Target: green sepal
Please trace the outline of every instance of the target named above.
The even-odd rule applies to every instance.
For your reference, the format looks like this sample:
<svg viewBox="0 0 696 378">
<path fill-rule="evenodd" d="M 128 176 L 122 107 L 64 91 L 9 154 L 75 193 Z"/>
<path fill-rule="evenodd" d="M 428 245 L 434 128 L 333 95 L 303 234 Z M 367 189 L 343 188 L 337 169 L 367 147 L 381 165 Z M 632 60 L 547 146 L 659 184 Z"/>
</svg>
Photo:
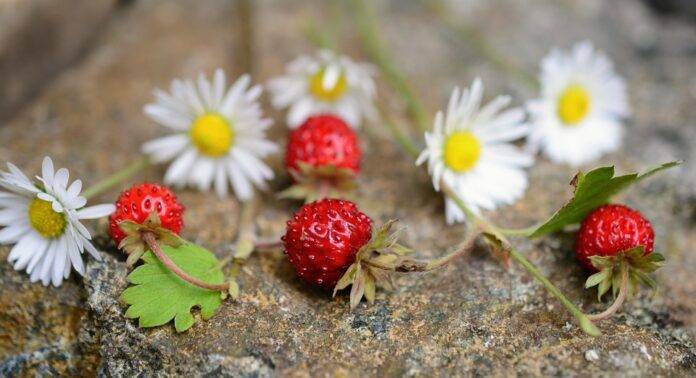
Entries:
<svg viewBox="0 0 696 378">
<path fill-rule="evenodd" d="M 129 305 L 125 315 L 133 319 L 137 318 L 140 327 L 157 327 L 168 323 L 173 320 L 177 332 L 182 332 L 190 328 L 195 321 L 191 311 L 194 306 L 200 308 L 201 317 L 205 320 L 210 319 L 219 307 L 222 300 L 220 292 L 207 290 L 191 285 L 174 274 L 155 257 L 149 250 L 143 256 L 144 264 L 133 270 L 127 278 L 131 286 L 124 290 L 120 297 L 122 301 Z M 224 276 L 218 260 L 211 252 L 199 246 L 187 242 L 176 247 L 164 245 L 161 249 L 176 265 L 190 275 L 211 284 L 220 284 L 224 282 Z"/>
<path fill-rule="evenodd" d="M 619 253 L 614 256 L 594 256 L 590 258 L 591 263 L 599 271 L 588 277 L 585 283 L 585 288 L 597 287 L 598 300 L 611 289 L 613 297 L 616 297 L 621 286 L 622 269 L 628 269 L 628 273 L 629 283 L 627 296 L 630 298 L 637 289 L 638 284 L 641 283 L 656 291 L 656 282 L 648 275 L 664 265 L 665 258 L 660 254 L 655 252 L 644 256 L 644 247 L 640 246 Z"/>
<path fill-rule="evenodd" d="M 581 222 L 588 214 L 601 205 L 608 203 L 611 197 L 617 194 L 631 185 L 660 171 L 679 165 L 680 161 L 673 161 L 653 168 L 641 174 L 635 173 L 614 177 L 614 166 L 596 168 L 586 173 L 580 172 L 575 176 L 571 182 L 575 189 L 573 198 L 568 202 L 549 219 L 530 234 L 530 239 L 558 231 L 569 225 Z"/>
<path fill-rule="evenodd" d="M 119 244 L 118 248 L 123 250 L 129 255 L 125 263 L 129 266 L 133 266 L 140 260 L 149 248 L 142 238 L 142 234 L 146 232 L 154 234 L 159 244 L 165 246 L 177 247 L 185 243 L 185 240 L 161 225 L 161 221 L 157 213 L 154 211 L 149 214 L 147 219 L 141 224 L 130 220 L 121 221 L 118 225 L 126 236 Z"/>
<path fill-rule="evenodd" d="M 326 196 L 330 198 L 350 198 L 356 186 L 356 175 L 352 170 L 345 168 L 341 168 L 331 165 L 316 167 L 303 162 L 298 162 L 298 170 L 292 169 L 289 172 L 295 182 L 292 186 L 282 191 L 278 194 L 278 198 L 285 199 L 294 199 L 309 202 L 322 198 L 322 185 L 328 185 Z"/>
<path fill-rule="evenodd" d="M 398 236 L 401 230 L 390 231 L 397 220 L 390 220 L 381 226 L 373 229 L 372 239 L 357 252 L 355 261 L 346 271 L 334 287 L 333 295 L 335 296 L 337 292 L 351 286 L 350 299 L 350 309 L 356 308 L 364 296 L 370 304 L 374 303 L 377 286 L 389 290 L 393 288 L 392 274 L 405 260 L 404 255 L 413 250 L 398 243 Z"/>
</svg>

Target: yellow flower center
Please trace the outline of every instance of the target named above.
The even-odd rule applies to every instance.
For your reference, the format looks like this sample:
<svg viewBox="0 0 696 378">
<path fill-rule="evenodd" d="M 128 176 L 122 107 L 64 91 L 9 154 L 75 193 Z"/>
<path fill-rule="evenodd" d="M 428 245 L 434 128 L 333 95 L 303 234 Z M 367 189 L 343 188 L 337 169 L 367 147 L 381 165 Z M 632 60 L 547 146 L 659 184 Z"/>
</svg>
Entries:
<svg viewBox="0 0 696 378">
<path fill-rule="evenodd" d="M 576 84 L 571 84 L 562 93 L 559 98 L 557 111 L 559 117 L 564 124 L 570 126 L 576 125 L 586 117 L 589 111 L 590 105 L 590 97 L 588 91 L 583 87 Z"/>
<path fill-rule="evenodd" d="M 63 234 L 67 222 L 66 221 L 64 214 L 53 211 L 51 202 L 35 198 L 29 203 L 28 210 L 29 221 L 31 225 L 39 234 L 45 238 L 55 238 Z"/>
<path fill-rule="evenodd" d="M 229 122 L 219 114 L 213 113 L 208 113 L 199 117 L 194 121 L 190 131 L 190 138 L 195 147 L 203 154 L 212 157 L 218 157 L 226 154 L 234 142 L 235 134 Z"/>
<path fill-rule="evenodd" d="M 473 168 L 480 157 L 481 151 L 481 145 L 477 138 L 470 132 L 466 131 L 462 131 L 451 134 L 447 139 L 444 146 L 444 162 L 449 168 L 457 172 L 464 172 Z"/>
<path fill-rule="evenodd" d="M 315 73 L 310 77 L 309 88 L 312 95 L 317 98 L 324 101 L 335 101 L 343 95 L 347 88 L 347 84 L 345 76 L 342 72 L 333 86 L 328 88 L 323 85 L 326 69 L 324 68 Z"/>
</svg>

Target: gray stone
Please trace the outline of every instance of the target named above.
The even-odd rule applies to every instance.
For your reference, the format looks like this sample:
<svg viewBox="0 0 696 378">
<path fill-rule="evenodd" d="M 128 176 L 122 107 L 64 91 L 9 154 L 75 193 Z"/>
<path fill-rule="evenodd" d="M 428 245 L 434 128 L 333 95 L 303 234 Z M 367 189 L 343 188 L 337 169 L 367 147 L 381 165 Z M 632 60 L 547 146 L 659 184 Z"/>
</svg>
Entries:
<svg viewBox="0 0 696 378">
<path fill-rule="evenodd" d="M 696 269 L 690 247 L 696 244 L 693 214 L 696 178 L 693 170 L 695 102 L 693 27 L 678 21 L 656 19 L 638 2 L 630 0 L 568 2 L 495 0 L 459 10 L 462 18 L 477 26 L 499 50 L 532 72 L 551 45 L 565 46 L 587 37 L 609 53 L 629 85 L 634 114 L 622 150 L 597 164 L 616 164 L 619 171 L 635 170 L 673 158 L 687 159 L 686 165 L 634 188 L 620 199 L 643 211 L 656 227 L 656 247 L 666 255 L 669 263 L 655 275 L 662 288 L 656 297 L 643 290 L 618 315 L 600 325 L 604 335 L 594 339 L 581 333 L 561 305 L 515 263 L 507 271 L 481 249 L 435 273 L 399 276 L 394 292 L 378 292 L 375 306 L 364 304 L 349 312 L 347 295 L 332 296 L 302 284 L 280 251 L 254 254 L 240 276 L 242 294 L 238 301 L 226 300 L 214 318 L 178 335 L 171 326 L 143 330 L 124 317 L 125 307 L 117 298 L 126 286 L 124 257 L 106 240 L 104 220 L 94 227 L 105 261 L 89 261 L 85 278 L 73 277 L 58 289 L 34 285 L 7 264 L 0 264 L 0 375 L 97 374 L 110 376 L 155 375 L 299 376 L 488 375 L 692 375 L 696 369 L 696 350 L 693 343 L 696 326 Z M 237 20 L 234 1 L 138 1 L 107 27 L 93 50 L 80 64 L 64 72 L 1 130 L 0 161 L 10 160 L 29 172 L 37 172 L 43 153 L 90 184 L 137 158 L 140 144 L 165 132 L 141 114 L 142 105 L 151 100 L 151 88 L 166 86 L 172 77 L 189 77 L 219 66 L 238 73 L 235 55 L 238 43 L 229 20 Z M 443 107 L 453 85 L 466 85 L 479 74 L 486 84 L 486 99 L 500 93 L 512 93 L 517 104 L 535 94 L 513 78 L 498 73 L 417 3 L 397 1 L 377 2 L 382 31 L 403 69 L 430 111 Z M 415 247 L 419 258 L 438 257 L 462 239 L 464 226 L 446 227 L 441 198 L 432 191 L 427 175 L 402 154 L 379 125 L 370 125 L 361 131 L 365 153 L 358 205 L 378 222 L 397 217 L 409 230 L 403 241 Z M 256 3 L 254 53 L 257 83 L 281 72 L 283 63 L 312 48 L 301 33 L 304 20 L 328 21 L 326 9 L 319 2 L 266 0 Z M 582 289 L 586 275 L 572 257 L 572 235 L 562 234 L 536 241 L 514 240 L 515 245 L 576 303 L 589 313 L 605 308 L 608 303 L 596 303 L 595 292 Z M 567 184 L 574 171 L 541 159 L 530 171 L 531 189 L 520 203 L 490 215 L 496 223 L 508 226 L 527 226 L 549 215 L 570 196 Z M 185 236 L 225 257 L 237 229 L 238 203 L 187 190 L 176 192 L 187 207 Z M 277 200 L 266 193 L 256 224 L 262 238 L 277 236 L 297 204 Z M 356 57 L 362 56 L 346 20 L 341 47 Z M 280 156 L 270 160 L 279 177 L 272 183 L 272 192 L 288 186 Z M 396 114 L 401 111 L 394 95 L 380 83 L 380 96 Z M 165 170 L 159 165 L 143 172 L 133 180 L 158 180 Z M 282 113 L 268 111 L 278 121 L 271 137 L 285 139 Z M 117 194 L 111 191 L 97 201 L 113 201 Z M 589 364 L 588 351 L 595 351 L 599 358 Z M 0 256 L 4 260 L 10 251 L 2 246 Z"/>
</svg>

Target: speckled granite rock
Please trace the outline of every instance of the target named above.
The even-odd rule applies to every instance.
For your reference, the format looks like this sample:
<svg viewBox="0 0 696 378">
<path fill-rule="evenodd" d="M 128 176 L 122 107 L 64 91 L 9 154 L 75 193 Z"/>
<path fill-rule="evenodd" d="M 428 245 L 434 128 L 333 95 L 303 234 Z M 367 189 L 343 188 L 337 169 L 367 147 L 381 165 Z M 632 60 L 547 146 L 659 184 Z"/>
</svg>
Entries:
<svg viewBox="0 0 696 378">
<path fill-rule="evenodd" d="M 127 272 L 121 255 L 104 239 L 104 221 L 95 227 L 105 256 L 104 262 L 89 261 L 86 277 L 69 279 L 60 289 L 32 285 L 5 263 L 0 264 L 0 376 L 48 374 L 127 376 L 160 374 L 249 376 L 458 375 L 694 375 L 696 360 L 693 338 L 696 330 L 696 266 L 693 262 L 695 176 L 693 167 L 696 109 L 694 26 L 652 17 L 640 2 L 630 0 L 569 2 L 499 0 L 473 3 L 458 12 L 486 32 L 496 46 L 532 71 L 547 48 L 589 38 L 608 51 L 629 83 L 634 113 L 622 151 L 601 161 L 617 164 L 620 171 L 639 169 L 656 162 L 677 158 L 688 160 L 684 166 L 631 190 L 624 199 L 644 212 L 656 225 L 658 249 L 664 252 L 669 262 L 656 276 L 663 289 L 655 298 L 644 292 L 626 306 L 621 315 L 601 325 L 604 335 L 594 339 L 580 333 L 560 305 L 518 267 L 513 266 L 508 273 L 481 249 L 438 273 L 398 277 L 398 288 L 392 293 L 379 292 L 373 308 L 363 304 L 350 313 L 345 295 L 334 298 L 301 284 L 280 252 L 255 254 L 241 274 L 242 296 L 238 301 L 227 301 L 212 320 L 196 324 L 188 333 L 176 334 L 171 326 L 144 331 L 123 317 L 124 307 L 118 300 Z M 126 164 L 135 157 L 141 143 L 163 132 L 139 112 L 154 86 L 165 86 L 173 76 L 189 76 L 221 66 L 239 73 L 235 55 L 238 44 L 229 21 L 235 18 L 234 2 L 179 0 L 137 2 L 106 30 L 97 47 L 82 63 L 65 72 L 0 132 L 0 157 L 35 173 L 45 152 L 89 183 Z M 479 74 L 487 85 L 487 96 L 502 92 L 512 93 L 518 102 L 533 95 L 523 85 L 492 70 L 447 29 L 439 24 L 415 2 L 378 2 L 385 37 L 395 51 L 399 63 L 432 111 L 443 105 L 454 83 L 463 85 Z M 462 238 L 463 227 L 445 227 L 441 200 L 430 190 L 428 178 L 387 139 L 387 133 L 373 125 L 363 130 L 366 159 L 358 205 L 378 221 L 398 217 L 411 231 L 404 236 L 423 258 L 439 255 Z M 283 63 L 311 47 L 300 33 L 306 21 L 326 14 L 318 2 L 257 1 L 255 43 L 256 81 L 263 81 L 280 71 Z M 178 192 L 187 207 L 185 235 L 225 256 L 235 233 L 238 205 L 233 199 L 221 200 L 191 191 Z M 569 194 L 567 183 L 574 171 L 542 160 L 530 171 L 531 189 L 522 201 L 493 215 L 498 223 L 513 226 L 527 225 L 551 213 Z M 571 235 L 560 235 L 540 241 L 514 241 L 573 301 L 589 311 L 603 308 L 581 286 L 586 276 L 571 258 Z M 278 235 L 295 205 L 266 195 L 257 222 L 262 237 Z M 152 167 L 138 176 L 137 180 L 160 178 L 164 167 Z M 358 57 L 361 53 L 346 27 L 345 49 Z M 270 112 L 278 121 L 272 137 L 285 138 L 281 114 Z M 285 188 L 288 179 L 280 173 L 272 189 Z M 271 162 L 278 173 L 282 170 L 279 156 Z M 109 193 L 99 200 L 112 201 L 117 194 Z M 0 257 L 4 262 L 9 249 L 2 247 Z"/>
</svg>

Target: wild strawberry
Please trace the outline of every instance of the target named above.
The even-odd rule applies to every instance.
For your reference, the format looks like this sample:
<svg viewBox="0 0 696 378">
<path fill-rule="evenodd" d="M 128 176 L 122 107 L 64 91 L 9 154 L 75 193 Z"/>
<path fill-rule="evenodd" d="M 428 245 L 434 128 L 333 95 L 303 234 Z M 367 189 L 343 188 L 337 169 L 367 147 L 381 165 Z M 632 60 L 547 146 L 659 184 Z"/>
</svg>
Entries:
<svg viewBox="0 0 696 378">
<path fill-rule="evenodd" d="M 156 212 L 161 222 L 161 227 L 165 228 L 176 234 L 179 233 L 183 225 L 182 217 L 184 208 L 177 200 L 175 195 L 166 187 L 155 184 L 143 183 L 144 184 L 134 185 L 129 189 L 122 192 L 116 203 L 116 210 L 110 217 L 109 232 L 114 242 L 118 245 L 127 236 L 118 224 L 126 219 L 142 225 L 152 212 Z"/>
<path fill-rule="evenodd" d="M 300 171 L 299 161 L 316 168 L 327 167 L 331 166 L 337 169 L 348 169 L 355 174 L 359 173 L 361 152 L 355 132 L 341 119 L 335 116 L 327 114 L 310 117 L 298 128 L 290 134 L 286 152 L 286 166 L 289 170 Z"/>
<path fill-rule="evenodd" d="M 333 289 L 337 282 L 355 260 L 357 251 L 370 241 L 372 232 L 372 220 L 366 215 L 358 210 L 357 206 L 352 202 L 335 199 L 325 199 L 303 205 L 287 223 L 286 233 L 282 238 L 286 254 L 300 277 L 310 283 L 329 289 Z"/>
<path fill-rule="evenodd" d="M 650 223 L 639 212 L 622 205 L 603 205 L 592 212 L 584 219 L 578 232 L 575 251 L 577 259 L 586 268 L 591 271 L 598 271 L 591 262 L 590 257 L 595 256 L 614 256 L 618 253 L 640 246 L 644 247 L 644 257 L 653 252 L 654 232 Z"/>
</svg>

